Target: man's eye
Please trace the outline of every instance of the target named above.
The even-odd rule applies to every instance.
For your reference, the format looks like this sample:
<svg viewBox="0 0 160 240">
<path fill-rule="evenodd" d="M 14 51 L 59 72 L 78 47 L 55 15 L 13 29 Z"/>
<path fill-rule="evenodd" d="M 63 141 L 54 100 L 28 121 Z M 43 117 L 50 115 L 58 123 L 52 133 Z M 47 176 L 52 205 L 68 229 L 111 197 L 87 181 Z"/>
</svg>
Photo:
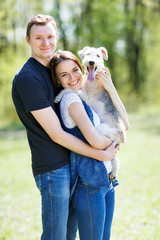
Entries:
<svg viewBox="0 0 160 240">
<path fill-rule="evenodd" d="M 54 37 L 55 36 L 51 35 L 48 37 L 49 39 L 54 38 Z"/>
</svg>

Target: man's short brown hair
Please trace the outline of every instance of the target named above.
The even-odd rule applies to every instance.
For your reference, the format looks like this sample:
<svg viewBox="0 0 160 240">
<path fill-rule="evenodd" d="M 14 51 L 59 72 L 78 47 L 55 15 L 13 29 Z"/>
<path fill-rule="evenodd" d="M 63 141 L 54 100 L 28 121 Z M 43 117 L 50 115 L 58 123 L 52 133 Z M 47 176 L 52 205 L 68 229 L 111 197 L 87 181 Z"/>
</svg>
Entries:
<svg viewBox="0 0 160 240">
<path fill-rule="evenodd" d="M 30 19 L 29 24 L 28 22 L 26 33 L 26 37 L 27 35 L 29 39 L 30 37 L 30 31 L 32 26 L 35 25 L 46 25 L 47 23 L 51 23 L 55 29 L 56 31 L 56 36 L 58 41 L 58 32 L 56 23 L 53 17 L 52 17 L 48 15 L 39 14 Z"/>
</svg>

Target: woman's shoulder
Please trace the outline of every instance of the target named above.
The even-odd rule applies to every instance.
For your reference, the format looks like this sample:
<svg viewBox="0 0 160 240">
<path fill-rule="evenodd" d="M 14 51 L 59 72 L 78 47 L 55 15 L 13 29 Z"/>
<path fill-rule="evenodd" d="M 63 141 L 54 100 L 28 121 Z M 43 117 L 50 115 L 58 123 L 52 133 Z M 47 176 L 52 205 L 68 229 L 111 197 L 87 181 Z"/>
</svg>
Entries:
<svg viewBox="0 0 160 240">
<path fill-rule="evenodd" d="M 82 101 L 79 96 L 76 92 L 69 92 L 64 95 L 63 96 L 61 100 L 61 106 L 66 106 L 67 109 L 72 103 L 73 103 L 77 102 L 82 104 Z"/>
<path fill-rule="evenodd" d="M 56 97 L 54 102 L 57 103 L 61 102 L 61 100 L 69 101 L 71 99 L 75 100 L 79 102 L 82 102 L 80 98 L 80 97 L 77 92 L 71 89 L 67 88 L 65 89 L 63 89 Z"/>
</svg>

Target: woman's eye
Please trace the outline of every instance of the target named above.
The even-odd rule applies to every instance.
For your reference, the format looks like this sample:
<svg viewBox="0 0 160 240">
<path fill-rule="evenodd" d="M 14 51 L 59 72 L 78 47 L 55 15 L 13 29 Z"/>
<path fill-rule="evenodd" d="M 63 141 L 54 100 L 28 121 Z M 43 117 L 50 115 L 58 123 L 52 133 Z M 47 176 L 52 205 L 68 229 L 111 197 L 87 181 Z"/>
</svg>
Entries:
<svg viewBox="0 0 160 240">
<path fill-rule="evenodd" d="M 78 71 L 78 68 L 77 68 L 72 71 L 74 72 Z"/>
<path fill-rule="evenodd" d="M 65 74 L 61 75 L 61 77 L 67 77 L 68 75 L 69 74 Z"/>
</svg>

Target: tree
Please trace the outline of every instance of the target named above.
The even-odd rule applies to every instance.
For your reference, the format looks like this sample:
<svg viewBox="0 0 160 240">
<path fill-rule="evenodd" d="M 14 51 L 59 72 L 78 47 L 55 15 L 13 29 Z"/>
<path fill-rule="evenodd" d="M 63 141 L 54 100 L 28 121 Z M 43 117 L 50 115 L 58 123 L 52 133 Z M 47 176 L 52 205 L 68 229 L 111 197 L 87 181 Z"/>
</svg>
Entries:
<svg viewBox="0 0 160 240">
<path fill-rule="evenodd" d="M 119 0 L 118 1 L 100 0 L 102 1 L 94 0 L 90 0 L 84 1 L 84 0 L 77 3 L 72 6 L 73 11 L 72 12 L 72 21 L 74 32 L 74 41 L 72 45 L 72 49 L 76 52 L 82 48 L 87 45 L 97 47 L 103 46 L 107 48 L 109 55 L 109 60 L 107 64 L 111 70 L 113 79 L 115 74 L 114 67 L 115 69 L 115 60 L 118 53 L 116 52 L 115 47 L 116 43 L 119 38 L 120 34 L 120 30 L 118 26 L 121 19 L 120 9 L 118 7 Z"/>
<path fill-rule="evenodd" d="M 144 47 L 145 43 L 144 42 L 144 32 L 146 27 L 145 14 L 145 5 L 144 5 L 142 0 L 136 0 L 132 1 L 128 0 L 125 0 L 125 12 L 126 18 L 125 33 L 126 39 L 125 37 L 126 45 L 126 59 L 128 64 L 129 76 L 129 80 L 132 86 L 132 90 L 134 89 L 137 93 L 140 92 L 142 84 L 143 84 L 145 80 L 146 68 L 145 56 Z"/>
<path fill-rule="evenodd" d="M 61 5 L 63 9 L 63 2 L 62 4 L 60 0 L 54 0 L 53 9 L 53 11 L 51 11 L 51 15 L 53 15 L 56 21 L 60 36 L 59 37 L 60 41 L 61 39 L 62 44 L 62 48 L 64 49 L 68 49 L 68 43 L 66 35 L 66 31 L 64 27 L 64 23 L 61 17 Z"/>
</svg>

